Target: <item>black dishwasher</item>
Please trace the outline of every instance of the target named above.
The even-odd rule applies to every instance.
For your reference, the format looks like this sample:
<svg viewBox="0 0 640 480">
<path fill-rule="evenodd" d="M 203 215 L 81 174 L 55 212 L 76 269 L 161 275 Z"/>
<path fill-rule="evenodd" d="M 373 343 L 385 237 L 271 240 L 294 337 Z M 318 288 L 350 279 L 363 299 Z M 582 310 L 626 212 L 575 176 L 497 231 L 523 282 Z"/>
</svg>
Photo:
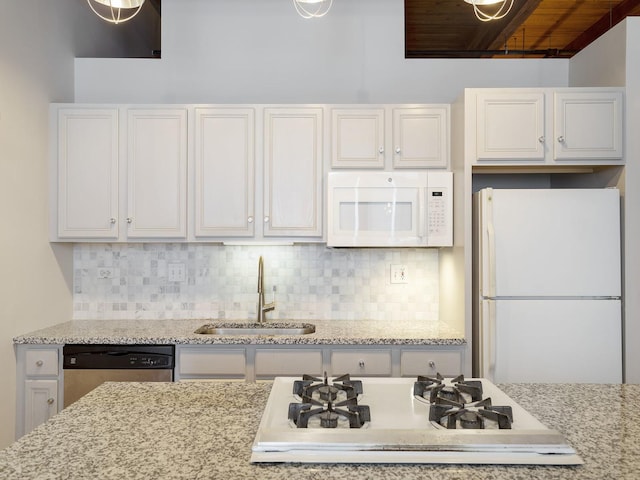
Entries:
<svg viewBox="0 0 640 480">
<path fill-rule="evenodd" d="M 72 344 L 63 346 L 64 398 L 64 408 L 101 384 L 108 381 L 173 381 L 174 359 L 175 346 L 171 345 L 121 345 Z"/>
</svg>

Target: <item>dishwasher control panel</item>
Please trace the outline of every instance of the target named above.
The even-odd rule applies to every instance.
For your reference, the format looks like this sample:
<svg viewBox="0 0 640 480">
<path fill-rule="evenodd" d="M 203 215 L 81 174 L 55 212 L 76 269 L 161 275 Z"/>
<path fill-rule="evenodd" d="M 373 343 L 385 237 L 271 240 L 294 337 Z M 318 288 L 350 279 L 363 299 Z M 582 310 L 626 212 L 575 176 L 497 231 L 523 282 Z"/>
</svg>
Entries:
<svg viewBox="0 0 640 480">
<path fill-rule="evenodd" d="M 174 345 L 64 345 L 63 350 L 63 369 L 174 369 Z"/>
</svg>

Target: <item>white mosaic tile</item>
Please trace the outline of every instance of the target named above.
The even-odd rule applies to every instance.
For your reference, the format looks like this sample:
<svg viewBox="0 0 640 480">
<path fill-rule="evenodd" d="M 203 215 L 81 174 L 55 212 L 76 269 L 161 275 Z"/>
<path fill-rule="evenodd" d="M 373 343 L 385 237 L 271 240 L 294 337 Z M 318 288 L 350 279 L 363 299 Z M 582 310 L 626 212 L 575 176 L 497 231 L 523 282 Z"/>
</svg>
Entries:
<svg viewBox="0 0 640 480">
<path fill-rule="evenodd" d="M 437 321 L 439 292 L 438 249 L 331 249 L 321 245 L 269 246 L 229 246 L 190 244 L 76 244 L 74 248 L 74 319 L 127 319 L 204 318 L 251 319 L 256 316 L 258 259 L 261 254 L 264 259 L 264 283 L 266 300 L 271 301 L 275 285 L 276 310 L 269 313 L 269 319 L 329 320 L 388 319 Z M 393 263 L 408 265 L 408 284 L 390 284 L 390 267 Z M 184 264 L 185 281 L 169 281 L 169 264 Z"/>
</svg>

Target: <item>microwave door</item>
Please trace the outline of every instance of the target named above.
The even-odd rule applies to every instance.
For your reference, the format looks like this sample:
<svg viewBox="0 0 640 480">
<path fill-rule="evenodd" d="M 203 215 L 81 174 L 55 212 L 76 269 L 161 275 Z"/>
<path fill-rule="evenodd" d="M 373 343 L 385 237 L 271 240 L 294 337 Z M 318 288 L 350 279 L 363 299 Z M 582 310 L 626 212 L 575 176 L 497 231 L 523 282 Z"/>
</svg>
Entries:
<svg viewBox="0 0 640 480">
<path fill-rule="evenodd" d="M 421 203 L 420 198 L 420 189 L 416 187 L 403 188 L 373 187 L 366 188 L 338 187 L 333 190 L 332 212 L 328 242 L 329 246 L 421 246 L 425 241 L 420 220 Z"/>
</svg>

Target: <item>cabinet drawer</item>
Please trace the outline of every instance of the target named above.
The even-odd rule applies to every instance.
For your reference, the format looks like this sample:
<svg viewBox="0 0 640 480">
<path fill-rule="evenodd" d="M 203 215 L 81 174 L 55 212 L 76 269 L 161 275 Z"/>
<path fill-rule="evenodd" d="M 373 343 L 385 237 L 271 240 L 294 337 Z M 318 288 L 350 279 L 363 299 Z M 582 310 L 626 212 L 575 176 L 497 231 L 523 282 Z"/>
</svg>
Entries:
<svg viewBox="0 0 640 480">
<path fill-rule="evenodd" d="M 257 350 L 255 354 L 255 372 L 256 376 L 300 376 L 304 374 L 308 374 L 318 376 L 322 375 L 322 351 L 305 349 L 303 350 L 270 349 L 268 350 Z"/>
<path fill-rule="evenodd" d="M 331 365 L 333 375 L 349 374 L 353 376 L 368 375 L 391 375 L 391 350 L 377 350 L 373 351 L 367 350 L 346 350 L 344 351 L 333 351 L 331 355 Z"/>
<path fill-rule="evenodd" d="M 456 376 L 462 373 L 461 355 L 461 351 L 432 351 L 427 350 L 423 351 L 403 351 L 401 354 L 401 376 L 434 375 L 438 372 L 444 376 Z"/>
<path fill-rule="evenodd" d="M 26 374 L 28 376 L 58 376 L 58 349 L 30 349 L 25 352 Z"/>
<path fill-rule="evenodd" d="M 223 349 L 219 350 L 204 348 L 185 348 L 180 350 L 179 357 L 179 371 L 180 375 L 198 375 L 245 376 L 246 355 L 244 349 Z"/>
</svg>

